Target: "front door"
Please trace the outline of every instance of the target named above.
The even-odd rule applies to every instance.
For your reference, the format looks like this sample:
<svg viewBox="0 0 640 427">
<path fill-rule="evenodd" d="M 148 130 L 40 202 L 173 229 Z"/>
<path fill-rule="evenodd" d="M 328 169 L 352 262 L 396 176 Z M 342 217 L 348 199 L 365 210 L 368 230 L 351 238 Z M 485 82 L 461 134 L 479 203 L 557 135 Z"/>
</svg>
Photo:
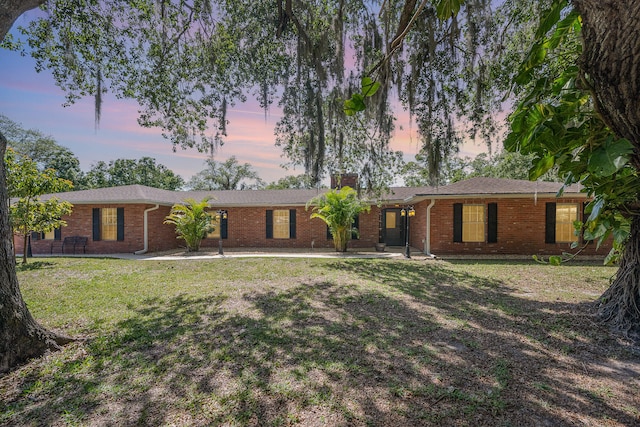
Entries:
<svg viewBox="0 0 640 427">
<path fill-rule="evenodd" d="M 405 242 L 404 223 L 405 217 L 401 216 L 401 209 L 397 208 L 393 208 L 389 209 L 385 209 L 383 212 L 382 224 L 383 228 L 383 239 L 387 246 L 404 246 Z"/>
</svg>

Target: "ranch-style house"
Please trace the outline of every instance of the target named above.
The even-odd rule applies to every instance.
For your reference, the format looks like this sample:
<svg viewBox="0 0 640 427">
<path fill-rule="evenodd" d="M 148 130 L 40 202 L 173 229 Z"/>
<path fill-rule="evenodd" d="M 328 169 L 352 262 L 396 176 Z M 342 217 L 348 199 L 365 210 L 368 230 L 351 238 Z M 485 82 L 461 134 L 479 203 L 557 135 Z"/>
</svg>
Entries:
<svg viewBox="0 0 640 427">
<path fill-rule="evenodd" d="M 405 246 L 407 239 L 412 250 L 436 256 L 459 255 L 551 255 L 569 251 L 573 242 L 580 238 L 574 235 L 574 221 L 583 219 L 587 196 L 576 186 L 568 188 L 557 198 L 560 183 L 487 178 L 478 177 L 438 187 L 393 187 L 380 201 L 373 201 L 371 211 L 361 215 L 354 221 L 360 235 L 349 242 L 349 249 L 373 249 L 378 242 L 390 246 Z M 225 248 L 333 248 L 326 225 L 320 219 L 310 219 L 310 212 L 305 209 L 306 202 L 328 189 L 249 190 L 241 191 L 169 191 L 138 185 L 123 186 L 45 195 L 73 203 L 73 212 L 65 218 L 67 226 L 49 233 L 31 236 L 31 249 L 34 254 L 69 253 L 101 254 L 158 252 L 181 248 L 183 242 L 176 238 L 174 227 L 163 223 L 172 206 L 189 198 L 199 200 L 211 196 L 210 204 L 212 212 L 225 211 L 215 230 L 203 240 L 203 248 L 217 248 L 221 238 Z M 610 247 L 597 248 L 591 244 L 582 252 L 589 255 L 606 255 Z M 22 239 L 16 237 L 14 241 L 16 253 L 22 252 Z M 344 175 L 343 185 L 358 181 L 353 175 Z"/>
</svg>

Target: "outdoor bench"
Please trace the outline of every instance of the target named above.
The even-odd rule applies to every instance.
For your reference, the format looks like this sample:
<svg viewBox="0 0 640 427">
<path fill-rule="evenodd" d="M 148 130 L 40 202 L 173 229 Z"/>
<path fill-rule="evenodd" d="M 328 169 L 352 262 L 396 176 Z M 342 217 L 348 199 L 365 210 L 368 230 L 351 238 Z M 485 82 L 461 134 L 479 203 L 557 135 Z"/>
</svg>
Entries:
<svg viewBox="0 0 640 427">
<path fill-rule="evenodd" d="M 77 250 L 82 249 L 82 253 L 86 253 L 86 245 L 89 238 L 82 236 L 68 236 L 63 239 L 61 244 L 60 241 L 52 242 L 51 249 L 51 254 L 53 254 L 55 249 L 59 248 L 60 252 L 63 254 L 65 253 L 65 249 L 69 248 L 73 248 L 73 254 L 75 254 Z"/>
</svg>

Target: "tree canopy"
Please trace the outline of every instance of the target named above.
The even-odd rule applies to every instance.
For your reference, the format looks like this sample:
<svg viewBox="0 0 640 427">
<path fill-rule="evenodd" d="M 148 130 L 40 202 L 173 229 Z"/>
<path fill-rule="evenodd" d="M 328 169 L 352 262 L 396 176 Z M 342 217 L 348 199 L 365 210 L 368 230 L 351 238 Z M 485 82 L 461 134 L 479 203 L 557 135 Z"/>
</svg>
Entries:
<svg viewBox="0 0 640 427">
<path fill-rule="evenodd" d="M 400 102 L 412 115 L 430 166 L 435 169 L 459 144 L 468 131 L 489 141 L 496 140 L 491 112 L 498 104 L 491 82 L 496 80 L 486 42 L 497 35 L 491 30 L 500 23 L 489 1 L 468 1 L 460 13 L 441 21 L 440 16 L 460 8 L 459 2 L 447 0 L 432 2 L 339 0 L 334 2 L 281 0 L 265 1 L 184 1 L 88 2 L 82 7 L 67 1 L 46 2 L 47 16 L 33 21 L 25 31 L 39 69 L 49 68 L 71 103 L 80 96 L 93 95 L 99 119 L 103 94 L 107 91 L 137 100 L 141 106 L 140 124 L 159 127 L 176 146 L 195 146 L 208 151 L 222 143 L 227 131 L 227 107 L 252 95 L 266 111 L 275 103 L 283 114 L 275 129 L 277 142 L 289 164 L 303 166 L 315 185 L 325 175 L 358 170 L 365 187 L 376 188 L 390 184 L 394 178 L 384 171 L 393 170 L 402 154 L 390 149 L 389 142 L 395 130 L 395 113 Z M 344 100 L 363 90 L 363 76 L 372 76 L 377 91 L 366 98 L 370 106 L 363 115 L 347 116 L 344 110 Z"/>
<path fill-rule="evenodd" d="M 530 171 L 536 157 L 532 154 L 524 155 L 517 152 L 510 152 L 505 150 L 493 155 L 482 153 L 473 158 L 467 157 L 451 157 L 445 160 L 441 166 L 437 176 L 433 176 L 426 164 L 426 157 L 420 154 L 416 155 L 415 161 L 406 162 L 400 173 L 406 186 L 425 186 L 444 185 L 475 177 L 487 177 L 528 180 L 530 176 Z M 553 168 L 537 178 L 544 181 L 561 181 Z"/>
<path fill-rule="evenodd" d="M 259 177 L 257 173 L 249 163 L 240 164 L 235 156 L 232 156 L 224 162 L 218 162 L 212 159 L 206 160 L 206 168 L 193 176 L 189 181 L 186 186 L 192 190 L 241 190 L 258 189 L 263 187 L 264 183 Z"/>
<path fill-rule="evenodd" d="M 24 129 L 20 124 L 15 122 L 4 115 L 0 113 L 0 131 L 4 134 L 7 139 L 8 146 L 14 150 L 15 152 L 27 157 L 36 163 L 39 170 L 54 169 L 57 177 L 71 181 L 76 187 L 80 182 L 82 175 L 78 158 L 67 148 L 57 143 L 53 137 L 45 135 L 37 129 Z"/>
<path fill-rule="evenodd" d="M 314 188 L 311 177 L 305 174 L 301 174 L 299 175 L 288 175 L 268 184 L 263 188 L 267 189 L 309 189 Z"/>
<path fill-rule="evenodd" d="M 41 195 L 70 190 L 73 186 L 71 182 L 56 176 L 56 171 L 52 169 L 41 171 L 37 168 L 36 162 L 9 149 L 6 154 L 4 160 L 7 170 L 7 184 L 9 196 L 13 199 L 10 208 L 10 217 L 14 232 L 23 237 L 23 263 L 27 264 L 27 253 L 28 241 L 32 232 L 39 233 L 45 233 L 67 225 L 62 216 L 71 213 L 72 206 L 69 202 L 61 201 L 55 198 L 40 200 Z"/>
<path fill-rule="evenodd" d="M 100 161 L 92 165 L 91 169 L 85 174 L 83 174 L 81 181 L 81 188 L 85 189 L 109 187 L 137 184 L 168 190 L 177 190 L 183 188 L 184 182 L 181 176 L 177 175 L 167 167 L 161 164 L 157 164 L 155 159 L 148 157 L 143 157 L 137 160 L 135 159 L 120 159 L 112 160 L 108 163 Z"/>
</svg>

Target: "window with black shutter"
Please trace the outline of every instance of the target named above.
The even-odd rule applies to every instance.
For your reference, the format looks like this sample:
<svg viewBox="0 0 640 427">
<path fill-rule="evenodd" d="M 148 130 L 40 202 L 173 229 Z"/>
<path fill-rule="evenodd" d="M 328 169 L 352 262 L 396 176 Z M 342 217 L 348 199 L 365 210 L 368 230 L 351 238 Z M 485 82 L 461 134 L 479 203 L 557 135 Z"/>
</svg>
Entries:
<svg viewBox="0 0 640 427">
<path fill-rule="evenodd" d="M 125 236 L 124 219 L 124 207 L 119 207 L 117 208 L 93 208 L 92 213 L 92 237 L 94 241 L 98 241 L 102 240 L 107 241 L 123 241 Z"/>
<path fill-rule="evenodd" d="M 291 239 L 296 238 L 296 210 L 292 209 L 288 210 L 284 209 L 278 210 L 266 210 L 266 239 Z"/>
</svg>

